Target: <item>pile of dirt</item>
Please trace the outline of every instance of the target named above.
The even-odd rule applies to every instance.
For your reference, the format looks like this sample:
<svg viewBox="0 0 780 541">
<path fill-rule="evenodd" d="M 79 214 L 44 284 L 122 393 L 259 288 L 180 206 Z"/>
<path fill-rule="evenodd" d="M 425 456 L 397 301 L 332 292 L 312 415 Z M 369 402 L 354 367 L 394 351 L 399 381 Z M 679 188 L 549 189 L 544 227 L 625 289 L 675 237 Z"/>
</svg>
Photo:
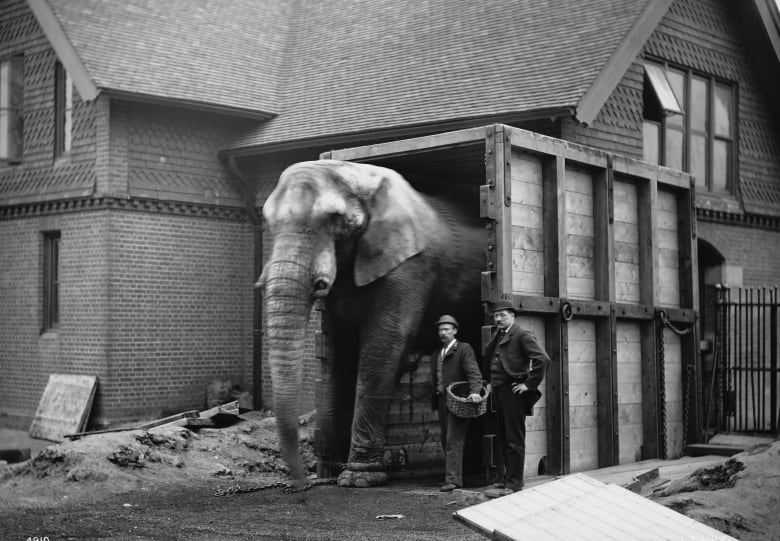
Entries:
<svg viewBox="0 0 780 541">
<path fill-rule="evenodd" d="M 58 493 L 77 498 L 79 492 L 104 490 L 113 493 L 129 491 L 150 484 L 172 485 L 191 480 L 214 480 L 216 488 L 239 484 L 246 485 L 287 481 L 287 468 L 279 453 L 275 418 L 263 412 L 251 411 L 243 414 L 235 424 L 221 428 L 202 428 L 194 430 L 176 426 L 156 429 L 152 431 L 132 430 L 91 435 L 45 448 L 28 461 L 0 468 L 0 491 L 9 497 L 42 498 Z M 300 450 L 306 467 L 312 472 L 316 467 L 313 445 L 314 417 L 311 413 L 300 417 Z"/>
<path fill-rule="evenodd" d="M 279 454 L 275 420 L 265 412 L 243 412 L 240 420 L 229 427 L 190 429 L 175 427 L 149 431 L 133 430 L 95 435 L 45 448 L 26 462 L 2 467 L 0 471 L 0 508 L 26 510 L 12 515 L 22 522 L 28 511 L 32 520 L 39 520 L 36 509 L 60 509 L 63 517 L 68 517 L 70 507 L 78 502 L 97 502 L 116 494 L 134 493 L 161 498 L 160 494 L 181 493 L 183 487 L 213 487 L 214 491 L 231 487 L 253 488 L 288 481 L 287 469 Z M 697 470 L 687 477 L 676 480 L 650 494 L 650 499 L 743 541 L 764 541 L 780 539 L 780 441 L 751 448 L 712 467 Z M 305 465 L 311 473 L 315 471 L 313 413 L 301 417 L 300 446 Z M 381 494 L 383 509 L 397 509 L 409 499 L 409 492 L 397 488 L 373 489 L 372 496 L 360 491 L 363 500 L 372 501 Z M 320 490 L 318 498 L 337 498 L 350 491 L 333 487 L 336 492 Z M 441 511 L 441 502 L 435 498 L 425 513 Z M 291 513 L 289 506 L 280 502 L 278 512 L 285 518 Z M 441 520 L 449 527 L 451 508 Z M 200 511 L 193 507 L 191 520 L 197 520 Z M 248 509 L 255 500 L 245 499 Z M 334 518 L 326 513 L 327 522 Z"/>
<path fill-rule="evenodd" d="M 770 444 L 758 445 L 715 466 L 696 470 L 687 477 L 674 481 L 670 485 L 651 494 L 650 498 L 655 501 L 743 541 L 775 540 L 780 538 L 780 440 Z"/>
</svg>

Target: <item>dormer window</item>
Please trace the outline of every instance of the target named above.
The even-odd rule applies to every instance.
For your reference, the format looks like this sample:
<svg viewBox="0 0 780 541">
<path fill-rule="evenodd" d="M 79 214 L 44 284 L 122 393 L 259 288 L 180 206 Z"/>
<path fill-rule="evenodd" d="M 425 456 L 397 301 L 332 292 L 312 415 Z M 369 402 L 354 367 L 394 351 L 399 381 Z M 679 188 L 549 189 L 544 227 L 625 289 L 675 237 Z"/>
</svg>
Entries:
<svg viewBox="0 0 780 541">
<path fill-rule="evenodd" d="M 646 63 L 645 68 L 643 123 L 643 160 L 691 173 L 695 178 L 697 186 L 707 191 L 724 193 L 733 192 L 734 186 L 736 157 L 734 153 L 735 115 L 735 88 L 730 83 L 684 69 L 656 63 Z"/>
<path fill-rule="evenodd" d="M 61 63 L 57 62 L 55 66 L 55 104 L 54 111 L 55 117 L 54 121 L 55 131 L 55 145 L 54 149 L 56 159 L 70 152 L 72 139 L 73 84 L 70 77 L 64 68 Z"/>
</svg>

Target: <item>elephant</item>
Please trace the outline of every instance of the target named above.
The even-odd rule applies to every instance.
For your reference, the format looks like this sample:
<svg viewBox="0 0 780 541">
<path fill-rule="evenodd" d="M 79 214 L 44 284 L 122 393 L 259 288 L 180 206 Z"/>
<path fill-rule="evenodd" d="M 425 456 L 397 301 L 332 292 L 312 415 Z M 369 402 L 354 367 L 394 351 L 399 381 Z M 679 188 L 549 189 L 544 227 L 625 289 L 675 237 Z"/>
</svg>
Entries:
<svg viewBox="0 0 780 541">
<path fill-rule="evenodd" d="M 298 446 L 298 413 L 307 323 L 314 300 L 324 298 L 325 312 L 323 319 L 333 347 L 333 361 L 325 368 L 332 390 L 318 399 L 318 413 L 328 412 L 334 420 L 331 429 L 321 426 L 323 437 L 347 465 L 338 477 L 338 486 L 363 487 L 382 485 L 388 481 L 387 467 L 383 464 L 385 433 L 391 396 L 413 352 L 431 352 L 436 344 L 435 320 L 444 312 L 457 317 L 463 327 L 459 340 L 471 333 L 470 340 L 478 340 L 484 313 L 480 298 L 480 272 L 486 268 L 487 230 L 479 217 L 477 197 L 468 209 L 460 202 L 422 195 L 397 171 L 375 165 L 337 160 L 320 160 L 295 163 L 284 170 L 261 210 L 272 241 L 271 253 L 255 286 L 264 289 L 265 327 L 280 448 L 290 475 L 301 488 L 306 483 Z"/>
</svg>

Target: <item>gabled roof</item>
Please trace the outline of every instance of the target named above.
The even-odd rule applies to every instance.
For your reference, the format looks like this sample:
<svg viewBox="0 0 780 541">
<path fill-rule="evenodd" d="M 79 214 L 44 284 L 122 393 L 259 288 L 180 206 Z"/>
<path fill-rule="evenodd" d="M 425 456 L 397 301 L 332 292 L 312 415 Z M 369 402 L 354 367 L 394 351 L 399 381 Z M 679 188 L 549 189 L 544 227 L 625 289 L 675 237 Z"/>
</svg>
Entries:
<svg viewBox="0 0 780 541">
<path fill-rule="evenodd" d="M 672 0 L 559 0 L 555 2 L 488 0 L 371 0 L 367 1 L 331 0 L 324 2 L 304 2 L 291 32 L 289 48 L 292 53 L 286 65 L 281 114 L 235 141 L 234 148 L 259 146 L 285 141 L 433 123 L 449 120 L 485 118 L 537 111 L 540 116 L 556 112 L 585 114 L 584 122 L 592 120 L 667 9 Z"/>
<path fill-rule="evenodd" d="M 124 98 L 154 100 L 213 109 L 264 120 L 237 139 L 226 151 L 239 154 L 301 145 L 317 140 L 340 141 L 369 132 L 390 134 L 419 128 L 571 115 L 584 124 L 592 122 L 674 0 L 359 0 L 26 0 L 84 98 L 93 100 L 101 91 Z M 752 0 L 770 40 L 775 58 L 780 58 L 777 9 L 769 0 Z"/>
<path fill-rule="evenodd" d="M 161 100 L 262 117 L 270 116 L 279 109 L 280 67 L 283 61 L 292 4 L 288 2 L 244 0 L 208 1 L 178 0 L 27 0 L 30 7 L 72 78 L 83 98 L 92 99 L 103 91 L 128 98 Z"/>
</svg>

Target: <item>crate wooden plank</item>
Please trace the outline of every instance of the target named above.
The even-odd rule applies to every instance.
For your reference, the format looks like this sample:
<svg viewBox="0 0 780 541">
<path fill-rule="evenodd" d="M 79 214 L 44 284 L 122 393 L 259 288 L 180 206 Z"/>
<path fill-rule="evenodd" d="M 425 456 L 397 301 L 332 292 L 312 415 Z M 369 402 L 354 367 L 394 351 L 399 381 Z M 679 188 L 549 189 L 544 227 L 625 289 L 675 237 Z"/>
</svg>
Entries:
<svg viewBox="0 0 780 541">
<path fill-rule="evenodd" d="M 340 160 L 361 161 L 366 161 L 373 157 L 380 157 L 384 158 L 434 150 L 439 150 L 449 148 L 456 148 L 466 145 L 481 144 L 484 140 L 486 130 L 492 130 L 494 126 L 487 126 L 467 129 L 432 135 L 394 141 L 370 145 L 334 150 L 327 153 L 327 158 Z"/>
<path fill-rule="evenodd" d="M 654 166 L 650 164 L 632 159 L 619 155 L 612 155 L 614 171 L 623 176 L 636 178 L 642 180 L 652 178 L 667 186 L 689 189 L 690 187 L 691 178 L 689 174 L 666 168 Z"/>
<path fill-rule="evenodd" d="M 97 384 L 97 376 L 61 374 L 51 374 L 28 432 L 31 437 L 60 442 L 64 441 L 64 435 L 81 432 L 86 426 L 93 400 Z"/>
<path fill-rule="evenodd" d="M 537 539 L 614 539 L 660 540 L 693 539 L 716 539 L 726 541 L 734 538 L 614 484 L 608 485 L 582 474 L 573 474 L 554 481 L 500 498 L 477 504 L 454 512 L 455 519 L 491 539 L 524 540 L 530 537 Z"/>
<path fill-rule="evenodd" d="M 543 155 L 557 157 L 586 166 L 605 167 L 607 162 L 607 153 L 591 148 L 553 138 L 536 133 L 512 127 L 507 127 L 511 137 L 512 145 Z"/>
<path fill-rule="evenodd" d="M 652 320 L 655 316 L 655 311 L 653 306 L 638 304 L 615 303 L 615 313 L 618 318 L 636 320 Z"/>
<path fill-rule="evenodd" d="M 543 253 L 544 249 L 544 236 L 542 228 L 533 229 L 535 228 L 515 227 L 513 225 L 512 234 L 512 248 L 525 250 Z"/>
</svg>

